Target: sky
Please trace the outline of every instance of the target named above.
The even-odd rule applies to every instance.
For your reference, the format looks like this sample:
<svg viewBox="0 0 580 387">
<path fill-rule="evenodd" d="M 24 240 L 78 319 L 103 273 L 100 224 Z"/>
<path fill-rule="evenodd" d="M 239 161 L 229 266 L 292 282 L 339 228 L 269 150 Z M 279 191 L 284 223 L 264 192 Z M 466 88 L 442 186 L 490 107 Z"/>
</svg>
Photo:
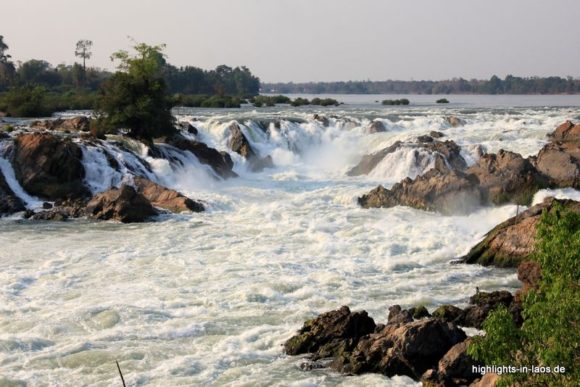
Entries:
<svg viewBox="0 0 580 387">
<path fill-rule="evenodd" d="M 132 41 L 167 45 L 165 52 L 169 62 L 177 66 L 192 65 L 208 69 L 224 64 L 231 66 L 245 65 L 264 82 L 287 82 L 400 79 L 405 80 L 438 80 L 456 77 L 486 79 L 492 75 L 543 76 L 555 75 L 580 77 L 580 0 L 229 0 L 0 0 L 0 31 L 14 60 L 44 59 L 54 64 L 75 62 L 74 49 L 78 39 L 93 40 L 93 55 L 87 65 L 113 69 L 110 54 L 117 50 L 130 48 Z"/>
</svg>

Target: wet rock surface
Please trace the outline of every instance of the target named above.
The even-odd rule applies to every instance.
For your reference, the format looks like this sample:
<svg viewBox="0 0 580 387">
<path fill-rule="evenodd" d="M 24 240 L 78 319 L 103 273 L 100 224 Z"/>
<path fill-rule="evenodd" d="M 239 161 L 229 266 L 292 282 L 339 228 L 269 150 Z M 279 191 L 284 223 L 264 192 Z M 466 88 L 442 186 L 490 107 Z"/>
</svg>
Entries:
<svg viewBox="0 0 580 387">
<path fill-rule="evenodd" d="M 486 234 L 485 238 L 471 249 L 468 254 L 461 258 L 461 261 L 465 263 L 477 263 L 485 266 L 492 265 L 498 267 L 517 267 L 519 263 L 529 259 L 534 250 L 536 231 L 536 226 L 540 219 L 542 211 L 551 211 L 555 203 L 558 203 L 574 212 L 580 212 L 580 202 L 569 200 L 561 200 L 552 198 L 548 198 L 543 202 L 528 209 L 500 224 Z"/>
<path fill-rule="evenodd" d="M 0 169 L 0 216 L 8 215 L 25 210 L 25 206 L 21 199 L 15 194 L 7 183 L 5 177 Z"/>
<path fill-rule="evenodd" d="M 50 133 L 27 133 L 16 137 L 14 141 L 14 148 L 12 162 L 16 177 L 26 192 L 44 199 L 55 200 L 69 198 L 87 197 L 90 193 L 84 184 L 85 171 L 82 161 L 82 152 L 79 146 L 68 138 L 62 138 Z"/>
<path fill-rule="evenodd" d="M 94 196 L 88 203 L 86 207 L 86 214 L 91 218 L 101 220 L 116 220 L 124 223 L 143 222 L 159 213 L 144 196 L 136 191 L 132 186 L 127 185 L 123 185 L 119 188 L 114 188 Z"/>
<path fill-rule="evenodd" d="M 41 130 L 57 131 L 68 132 L 77 132 L 79 131 L 88 132 L 90 128 L 90 119 L 85 116 L 77 116 L 79 117 L 67 118 L 69 119 L 60 118 L 44 120 L 33 121 L 30 125 L 30 129 Z"/>
<path fill-rule="evenodd" d="M 176 213 L 187 211 L 198 212 L 204 211 L 204 206 L 199 202 L 197 202 L 189 198 L 174 190 L 164 187 L 145 178 L 139 177 L 134 177 L 134 183 L 135 187 L 139 193 L 143 195 L 153 206 L 157 207 Z"/>
<path fill-rule="evenodd" d="M 254 150 L 237 123 L 232 123 L 228 128 L 230 133 L 228 141 L 228 147 L 246 159 L 249 163 L 250 169 L 254 172 L 259 172 L 266 168 L 272 168 L 274 165 L 271 156 L 260 157 L 255 150 Z"/>
</svg>

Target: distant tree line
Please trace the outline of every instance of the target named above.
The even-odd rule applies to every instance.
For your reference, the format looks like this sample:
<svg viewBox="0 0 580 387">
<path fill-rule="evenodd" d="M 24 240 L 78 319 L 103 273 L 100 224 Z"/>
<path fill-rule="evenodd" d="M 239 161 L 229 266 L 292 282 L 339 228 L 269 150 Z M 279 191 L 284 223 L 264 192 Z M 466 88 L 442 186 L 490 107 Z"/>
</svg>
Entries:
<svg viewBox="0 0 580 387">
<path fill-rule="evenodd" d="M 99 91 L 104 81 L 112 76 L 111 72 L 93 67 L 87 67 L 86 62 L 92 55 L 91 51 L 92 41 L 88 40 L 79 40 L 73 53 L 83 61 L 79 64 L 67 65 L 61 64 L 55 67 L 46 61 L 37 59 L 14 63 L 7 53 L 9 47 L 0 34 L 0 92 L 5 91 L 12 87 L 39 86 L 51 92 L 60 92 L 78 89 L 86 91 Z M 254 96 L 259 93 L 260 81 L 247 67 L 231 67 L 222 65 L 213 70 L 204 70 L 195 66 L 176 67 L 163 61 L 162 67 L 163 77 L 167 85 L 169 93 L 193 95 L 246 96 Z"/>
<path fill-rule="evenodd" d="M 262 83 L 261 91 L 267 93 L 296 94 L 575 94 L 580 93 L 580 79 L 556 77 L 517 77 L 509 75 L 502 79 L 494 75 L 488 80 L 483 80 L 456 78 L 440 81 L 398 81 L 394 80 L 380 81 L 317 82 L 301 83 Z"/>
</svg>

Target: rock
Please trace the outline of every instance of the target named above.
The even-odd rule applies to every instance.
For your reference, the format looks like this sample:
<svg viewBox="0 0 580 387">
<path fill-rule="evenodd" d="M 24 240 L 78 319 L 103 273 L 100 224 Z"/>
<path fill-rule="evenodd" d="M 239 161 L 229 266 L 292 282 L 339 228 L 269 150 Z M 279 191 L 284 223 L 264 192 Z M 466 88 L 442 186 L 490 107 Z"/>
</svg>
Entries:
<svg viewBox="0 0 580 387">
<path fill-rule="evenodd" d="M 545 175 L 548 178 L 551 185 L 563 188 L 566 187 L 571 187 L 576 189 L 580 189 L 580 141 L 571 142 L 555 142 L 545 145 L 539 152 L 535 161 L 535 165 L 538 171 Z M 574 127 L 580 128 L 580 124 Z"/>
<path fill-rule="evenodd" d="M 425 306 L 420 306 L 416 307 L 413 307 L 409 309 L 409 313 L 411 314 L 414 319 L 419 319 L 427 317 L 431 317 L 431 314 L 430 314 Z"/>
<path fill-rule="evenodd" d="M 435 140 L 428 136 L 419 136 L 416 143 L 403 142 L 399 141 L 390 146 L 370 155 L 365 155 L 358 164 L 349 171 L 346 175 L 353 176 L 363 175 L 369 173 L 389 154 L 406 149 L 417 150 L 415 153 L 416 165 L 423 165 L 421 157 L 426 157 L 417 151 L 421 150 L 428 153 L 430 157 L 435 157 L 435 168 L 441 170 L 446 170 L 450 168 L 456 170 L 463 170 L 467 168 L 467 163 L 461 155 L 461 149 L 454 141 L 447 141 L 443 142 Z"/>
<path fill-rule="evenodd" d="M 457 127 L 465 124 L 465 121 L 455 116 L 447 116 L 446 118 L 445 116 L 445 120 L 450 126 L 454 127 Z"/>
<path fill-rule="evenodd" d="M 555 202 L 557 202 L 574 212 L 580 212 L 580 202 L 569 200 L 560 200 L 552 198 L 546 198 L 544 202 L 534 206 L 516 216 L 511 218 L 497 226 L 486 234 L 485 238 L 471 249 L 468 254 L 459 259 L 465 263 L 477 263 L 485 266 L 492 265 L 498 267 L 517 267 L 520 262 L 529 259 L 534 250 L 535 243 L 536 227 L 543 210 L 551 211 Z"/>
<path fill-rule="evenodd" d="M 254 172 L 262 171 L 265 168 L 271 168 L 274 166 L 271 156 L 267 156 L 261 159 L 253 149 L 238 124 L 234 122 L 228 127 L 230 134 L 228 141 L 228 147 L 248 160 L 250 169 Z"/>
<path fill-rule="evenodd" d="M 230 134 L 228 141 L 228 147 L 248 160 L 256 157 L 256 154 L 237 123 L 233 121 L 233 123 L 229 125 L 228 130 Z"/>
<path fill-rule="evenodd" d="M 383 132 L 386 132 L 387 130 L 383 122 L 382 121 L 378 121 L 374 120 L 376 121 L 372 121 L 365 131 L 366 133 L 371 134 Z"/>
<path fill-rule="evenodd" d="M 321 123 L 324 127 L 328 127 L 329 125 L 329 119 L 325 116 L 317 114 L 314 114 L 313 119 Z"/>
<path fill-rule="evenodd" d="M 151 204 L 143 195 L 138 193 L 133 187 L 127 185 L 123 185 L 119 188 L 114 188 L 94 196 L 87 205 L 86 209 L 88 216 L 95 219 L 104 220 L 116 220 L 124 223 L 139 222 L 143 222 L 153 216 L 158 214 Z"/>
<path fill-rule="evenodd" d="M 83 156 L 80 147 L 69 139 L 61 138 L 49 133 L 28 133 L 17 136 L 14 142 L 14 151 L 12 163 L 15 171 L 16 177 L 25 191 L 32 195 L 51 200 L 66 198 L 75 198 L 88 196 L 89 192 L 84 184 L 85 170 L 81 160 Z"/>
<path fill-rule="evenodd" d="M 433 138 L 440 138 L 445 136 L 442 132 L 436 131 L 432 131 L 428 134 Z"/>
<path fill-rule="evenodd" d="M 295 355 L 307 353 L 314 353 L 320 358 L 332 356 L 336 353 L 353 348 L 361 337 L 374 331 L 375 325 L 373 319 L 369 317 L 365 311 L 359 312 L 352 312 L 346 305 L 337 310 L 325 313 L 311 320 L 307 321 L 297 334 L 284 343 L 284 352 L 290 355 Z"/>
<path fill-rule="evenodd" d="M 423 210 L 438 211 L 444 214 L 469 213 L 481 205 L 481 195 L 477 178 L 459 171 L 451 171 L 441 172 L 435 168 L 412 180 L 408 178 L 396 184 L 389 190 L 381 186 L 358 198 L 358 203 L 364 208 L 392 207 L 399 205 L 404 205 Z"/>
<path fill-rule="evenodd" d="M 70 218 L 77 218 L 86 216 L 85 207 L 88 201 L 84 199 L 69 199 L 67 200 L 62 200 L 55 202 L 54 206 L 49 203 L 44 203 L 43 206 L 44 210 L 36 213 L 29 214 L 28 218 L 35 220 L 54 221 L 64 221 Z"/>
<path fill-rule="evenodd" d="M 554 132 L 548 135 L 554 141 L 561 141 L 559 142 L 568 141 L 580 141 L 580 125 L 575 125 L 570 121 L 566 121 L 566 122 L 557 127 Z"/>
<path fill-rule="evenodd" d="M 426 370 L 435 366 L 439 360 L 452 346 L 465 340 L 467 335 L 455 325 L 436 319 L 425 319 L 404 324 L 387 324 L 382 331 L 362 337 L 352 353 L 347 353 L 340 356 L 333 362 L 332 367 L 340 371 L 358 374 L 369 372 L 376 372 L 391 377 L 395 375 L 405 375 L 418 380 Z"/>
<path fill-rule="evenodd" d="M 29 126 L 33 129 L 37 129 L 54 131 L 73 132 L 83 131 L 84 132 L 88 132 L 90 128 L 90 119 L 85 116 L 79 116 L 71 118 L 65 119 L 61 118 L 37 121 L 33 121 Z"/>
<path fill-rule="evenodd" d="M 467 354 L 467 349 L 470 341 L 469 339 L 455 345 L 438 361 L 437 370 L 438 379 L 442 381 L 446 386 L 453 385 L 457 386 L 464 385 L 468 385 L 481 375 L 473 372 L 473 366 L 478 366 L 482 365 Z"/>
<path fill-rule="evenodd" d="M 516 292 L 516 300 L 519 302 L 522 298 L 528 291 L 533 289 L 537 289 L 542 278 L 541 268 L 539 263 L 535 261 L 524 261 L 519 264 L 518 269 L 518 278 L 523 284 L 522 288 Z"/>
<path fill-rule="evenodd" d="M 490 293 L 480 292 L 469 298 L 471 306 L 470 306 L 465 309 L 461 320 L 461 326 L 472 327 L 479 329 L 482 329 L 483 323 L 491 311 L 497 308 L 498 306 L 503 305 L 509 309 L 514 301 L 513 295 L 507 291 L 495 291 Z"/>
<path fill-rule="evenodd" d="M 25 206 L 21 199 L 17 196 L 15 194 L 7 183 L 3 174 L 0 169 L 0 216 L 13 214 L 14 213 L 24 211 L 26 210 Z"/>
<path fill-rule="evenodd" d="M 197 135 L 198 133 L 198 129 L 188 122 L 180 122 L 178 123 L 179 129 L 180 129 L 194 135 Z"/>
<path fill-rule="evenodd" d="M 446 304 L 438 307 L 432 314 L 432 317 L 448 322 L 452 322 L 460 324 L 462 323 L 464 313 L 462 309 L 457 307 L 453 305 Z"/>
<path fill-rule="evenodd" d="M 478 380 L 471 384 L 470 385 L 469 387 L 494 387 L 496 386 L 498 382 L 500 377 L 498 374 L 492 373 L 486 373 L 482 378 Z"/>
<path fill-rule="evenodd" d="M 134 183 L 135 187 L 139 193 L 143 195 L 152 205 L 172 212 L 178 213 L 186 211 L 199 212 L 204 211 L 204 206 L 200 203 L 193 200 L 183 195 L 178 192 L 162 186 L 142 177 L 134 177 Z"/>
<path fill-rule="evenodd" d="M 412 314 L 407 310 L 402 310 L 399 305 L 394 305 L 389 308 L 388 323 L 386 324 L 402 324 L 412 322 L 413 320 Z"/>
<path fill-rule="evenodd" d="M 468 169 L 466 173 L 475 175 L 478 179 L 482 190 L 484 202 L 499 204 L 510 202 L 525 205 L 529 205 L 534 195 L 538 190 L 547 186 L 547 181 L 536 169 L 529 160 L 525 159 L 519 154 L 507 151 L 501 150 L 496 154 L 485 154 L 480 157 L 476 164 Z"/>
<path fill-rule="evenodd" d="M 165 139 L 166 143 L 179 149 L 188 151 L 194 154 L 202 164 L 208 165 L 215 171 L 217 175 L 225 179 L 238 176 L 232 169 L 234 164 L 230 156 L 227 152 L 220 152 L 213 148 L 208 147 L 205 143 L 190 140 L 180 134 L 175 134 Z"/>
</svg>

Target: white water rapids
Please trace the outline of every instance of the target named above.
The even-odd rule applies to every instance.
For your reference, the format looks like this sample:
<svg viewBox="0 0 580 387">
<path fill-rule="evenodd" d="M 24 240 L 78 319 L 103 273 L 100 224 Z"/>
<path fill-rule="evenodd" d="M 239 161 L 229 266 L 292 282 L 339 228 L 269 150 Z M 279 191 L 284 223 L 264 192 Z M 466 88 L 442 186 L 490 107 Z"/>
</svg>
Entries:
<svg viewBox="0 0 580 387">
<path fill-rule="evenodd" d="M 276 167 L 259 173 L 248 172 L 242 157 L 232 153 L 238 178 L 220 181 L 191 155 L 167 146 L 162 150 L 179 162 L 147 156 L 139 144 L 98 144 L 82 148 L 88 183 L 94 193 L 128 180 L 133 170 L 205 203 L 208 211 L 198 214 L 163 215 L 157 222 L 129 225 L 81 220 L 62 222 L 32 222 L 10 218 L 0 220 L 0 385 L 61 386 L 102 386 L 121 385 L 114 360 L 118 360 L 130 386 L 221 385 L 239 386 L 414 385 L 407 377 L 387 378 L 379 375 L 343 376 L 328 370 L 303 371 L 298 367 L 304 358 L 284 356 L 281 345 L 309 318 L 344 305 L 367 310 L 376 322 L 386 322 L 389 305 L 425 305 L 431 310 L 443 303 L 465 304 L 477 287 L 486 291 L 519 287 L 514 271 L 480 267 L 476 265 L 449 265 L 449 261 L 467 252 L 491 228 L 516 213 L 516 206 L 485 208 L 466 216 L 444 216 L 403 207 L 366 210 L 356 205 L 356 198 L 381 183 L 389 186 L 407 176 L 416 176 L 432 166 L 427 153 L 418 167 L 406 151 L 392 154 L 368 176 L 346 177 L 346 172 L 365 154 L 437 129 L 462 146 L 464 155 L 476 158 L 475 145 L 482 145 L 489 153 L 504 148 L 528 156 L 536 153 L 546 142 L 546 134 L 566 119 L 579 120 L 580 108 L 449 109 L 431 108 L 350 109 L 345 107 L 320 111 L 330 117 L 328 128 L 312 119 L 312 113 L 281 109 L 267 110 L 269 116 L 301 118 L 301 123 L 286 119 L 269 124 L 269 136 L 260 128 L 261 114 L 252 111 L 230 112 L 191 111 L 179 119 L 188 120 L 200 131 L 198 138 L 219 150 L 227 150 L 225 126 L 235 119 L 260 155 L 272 155 Z M 363 130 L 375 117 L 381 117 L 388 131 L 367 135 Z M 444 118 L 453 113 L 466 123 L 453 129 Z M 119 171 L 109 167 L 105 151 L 118 161 Z M 559 190 L 558 196 L 577 195 L 577 190 Z M 0 159 L 3 174 L 11 167 Z"/>
</svg>

